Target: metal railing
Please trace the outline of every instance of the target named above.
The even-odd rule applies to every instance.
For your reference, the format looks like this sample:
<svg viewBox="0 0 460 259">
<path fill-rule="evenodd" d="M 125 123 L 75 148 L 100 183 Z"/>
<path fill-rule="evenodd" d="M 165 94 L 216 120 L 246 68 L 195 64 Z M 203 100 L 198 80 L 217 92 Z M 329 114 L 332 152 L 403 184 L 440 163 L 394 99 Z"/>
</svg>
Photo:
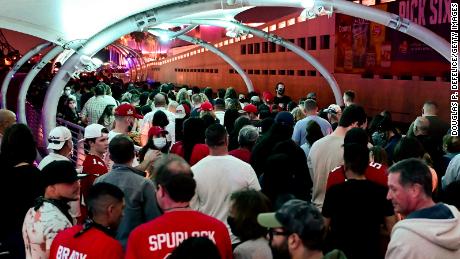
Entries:
<svg viewBox="0 0 460 259">
<path fill-rule="evenodd" d="M 77 168 L 81 167 L 85 159 L 86 153 L 89 150 L 85 150 L 84 143 L 84 141 L 80 141 L 84 139 L 84 127 L 81 126 L 70 122 L 65 120 L 61 118 L 57 118 L 56 121 L 58 126 L 63 126 L 67 128 L 71 131 L 72 135 L 73 147 L 73 152 L 70 159 L 74 162 Z"/>
</svg>

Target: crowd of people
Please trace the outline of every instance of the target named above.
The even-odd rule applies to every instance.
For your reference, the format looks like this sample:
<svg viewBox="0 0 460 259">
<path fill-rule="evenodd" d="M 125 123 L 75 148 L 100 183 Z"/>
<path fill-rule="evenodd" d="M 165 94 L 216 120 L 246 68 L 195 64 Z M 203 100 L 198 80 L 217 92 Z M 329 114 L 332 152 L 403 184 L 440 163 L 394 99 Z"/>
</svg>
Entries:
<svg viewBox="0 0 460 259">
<path fill-rule="evenodd" d="M 238 94 L 233 88 L 217 89 L 152 83 L 124 84 L 115 79 L 84 78 L 66 85 L 58 106 L 58 116 L 70 122 L 85 127 L 83 140 L 87 153 L 83 165 L 75 165 L 71 160 L 74 145 L 71 131 L 62 125 L 55 128 L 47 135 L 49 154 L 37 162 L 37 146 L 30 129 L 25 125 L 16 123 L 15 113 L 0 109 L 0 123 L 2 178 L 0 182 L 0 197 L 3 208 L 0 218 L 0 258 L 240 258 L 245 259 L 312 258 L 460 258 L 460 138 L 449 134 L 449 124 L 438 117 L 438 105 L 427 100 L 420 116 L 415 119 L 406 133 L 397 127 L 386 110 L 370 119 L 353 91 L 345 91 L 343 98 L 345 106 L 317 103 L 317 93 L 310 93 L 296 102 L 285 94 L 285 83 L 277 83 L 272 92 Z"/>
</svg>

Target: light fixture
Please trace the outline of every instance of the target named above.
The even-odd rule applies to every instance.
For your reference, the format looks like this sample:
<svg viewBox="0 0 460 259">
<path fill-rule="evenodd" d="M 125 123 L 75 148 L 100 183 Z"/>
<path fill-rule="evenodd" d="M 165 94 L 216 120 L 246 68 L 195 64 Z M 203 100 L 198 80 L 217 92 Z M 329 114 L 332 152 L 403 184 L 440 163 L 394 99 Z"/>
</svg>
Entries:
<svg viewBox="0 0 460 259">
<path fill-rule="evenodd" d="M 307 9 L 307 8 L 302 11 L 300 15 L 300 17 L 307 19 L 313 19 L 319 16 L 327 15 L 330 19 L 333 13 L 333 9 L 332 5 L 329 10 L 325 7 L 320 5 L 316 5 L 309 9 Z"/>
<path fill-rule="evenodd" d="M 247 34 L 247 33 L 240 29 L 235 26 L 231 26 L 226 29 L 226 36 L 232 38 L 240 37 L 248 35 Z"/>
<path fill-rule="evenodd" d="M 314 6 L 315 5 L 314 0 L 301 0 L 300 3 L 302 7 L 308 10 L 311 10 Z"/>
</svg>

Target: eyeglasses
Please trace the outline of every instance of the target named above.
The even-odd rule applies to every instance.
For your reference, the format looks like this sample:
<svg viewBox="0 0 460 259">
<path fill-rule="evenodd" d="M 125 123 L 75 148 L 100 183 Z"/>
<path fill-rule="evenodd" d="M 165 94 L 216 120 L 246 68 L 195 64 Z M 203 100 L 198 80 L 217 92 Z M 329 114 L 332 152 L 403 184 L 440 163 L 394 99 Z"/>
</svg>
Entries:
<svg viewBox="0 0 460 259">
<path fill-rule="evenodd" d="M 272 240 L 274 236 L 287 236 L 291 235 L 291 233 L 284 231 L 277 231 L 274 229 L 269 229 L 268 233 L 270 240 Z"/>
</svg>

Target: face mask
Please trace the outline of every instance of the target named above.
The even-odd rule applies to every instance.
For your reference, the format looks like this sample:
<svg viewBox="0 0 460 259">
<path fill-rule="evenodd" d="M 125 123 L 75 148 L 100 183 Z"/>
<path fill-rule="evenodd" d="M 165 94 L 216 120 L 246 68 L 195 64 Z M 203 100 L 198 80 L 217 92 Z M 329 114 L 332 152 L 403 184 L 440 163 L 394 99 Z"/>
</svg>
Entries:
<svg viewBox="0 0 460 259">
<path fill-rule="evenodd" d="M 66 90 L 64 91 L 65 95 L 69 96 L 71 94 L 71 90 Z"/>
<path fill-rule="evenodd" d="M 234 218 L 230 216 L 227 217 L 227 222 L 230 228 L 232 233 L 236 236 L 239 236 L 239 233 L 236 226 L 235 218 Z"/>
<path fill-rule="evenodd" d="M 277 91 L 278 94 L 283 95 L 285 91 L 284 88 L 279 88 Z"/>
<path fill-rule="evenodd" d="M 160 138 L 154 138 L 153 141 L 154 145 L 159 149 L 161 149 L 166 146 L 167 142 L 166 138 L 162 137 Z"/>
</svg>

